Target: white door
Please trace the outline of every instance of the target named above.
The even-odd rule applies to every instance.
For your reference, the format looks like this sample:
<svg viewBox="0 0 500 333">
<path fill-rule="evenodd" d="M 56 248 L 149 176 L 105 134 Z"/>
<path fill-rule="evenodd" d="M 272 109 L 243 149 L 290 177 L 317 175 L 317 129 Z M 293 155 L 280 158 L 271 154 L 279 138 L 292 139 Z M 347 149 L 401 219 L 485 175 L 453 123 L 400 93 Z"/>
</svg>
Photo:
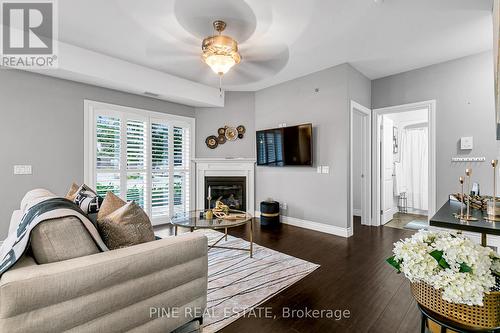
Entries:
<svg viewBox="0 0 500 333">
<path fill-rule="evenodd" d="M 393 143 L 393 121 L 384 115 L 382 118 L 381 135 L 381 159 L 380 157 L 381 165 L 381 196 L 382 200 L 381 205 L 381 223 L 384 224 L 391 221 L 396 210 L 394 206 L 393 183 L 394 166 Z"/>
</svg>

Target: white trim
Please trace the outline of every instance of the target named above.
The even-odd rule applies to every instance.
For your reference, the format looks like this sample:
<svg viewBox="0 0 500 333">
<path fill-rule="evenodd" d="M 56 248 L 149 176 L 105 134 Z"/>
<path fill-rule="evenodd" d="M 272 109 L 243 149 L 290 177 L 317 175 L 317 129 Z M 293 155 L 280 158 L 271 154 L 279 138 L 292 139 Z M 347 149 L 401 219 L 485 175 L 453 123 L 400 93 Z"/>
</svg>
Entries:
<svg viewBox="0 0 500 333">
<path fill-rule="evenodd" d="M 285 216 L 281 215 L 281 223 L 298 227 L 302 228 L 316 231 L 347 238 L 353 236 L 353 227 L 346 228 L 335 226 L 317 222 L 295 218 L 293 217 Z M 260 217 L 260 211 L 255 211 L 255 216 L 256 218 Z"/>
<path fill-rule="evenodd" d="M 373 219 L 374 225 L 381 226 L 381 220 L 380 209 L 381 205 L 380 190 L 381 186 L 380 181 L 380 147 L 378 143 L 380 142 L 380 121 L 382 115 L 400 112 L 412 111 L 424 109 L 428 109 L 429 137 L 429 203 L 428 205 L 429 209 L 428 213 L 429 219 L 436 211 L 436 124 L 436 100 L 429 100 L 420 102 L 406 104 L 376 109 L 373 110 L 372 132 L 373 136 L 372 145 L 372 150 L 375 157 L 372 161 L 372 169 L 374 181 L 373 202 L 373 211 L 372 213 L 375 218 Z"/>
<path fill-rule="evenodd" d="M 349 180 L 350 184 L 349 188 L 348 205 L 348 221 L 350 221 L 350 227 L 353 231 L 354 220 L 353 222 L 353 215 L 361 216 L 361 224 L 366 225 L 372 225 L 371 200 L 372 193 L 371 188 L 371 125 L 371 110 L 352 100 L 350 102 L 350 133 L 349 150 L 350 154 L 349 161 Z M 362 206 L 358 215 L 356 214 L 353 206 L 353 118 L 355 112 L 360 112 L 363 116 L 363 127 L 362 131 L 366 133 L 365 141 L 363 144 L 363 162 L 362 171 L 364 175 L 363 185 L 363 189 L 362 193 L 364 196 L 362 200 Z"/>
<path fill-rule="evenodd" d="M 361 217 L 362 215 L 362 209 L 358 209 L 354 208 L 353 211 L 353 215 L 356 216 Z"/>
<path fill-rule="evenodd" d="M 84 99 L 84 182 L 91 187 L 95 187 L 96 179 L 95 166 L 96 154 L 95 135 L 95 120 L 96 114 L 103 114 L 113 116 L 120 118 L 132 118 L 146 122 L 146 134 L 149 139 L 145 141 L 146 150 L 151 151 L 151 125 L 152 121 L 163 122 L 169 126 L 169 142 L 173 142 L 172 138 L 174 126 L 185 127 L 189 128 L 189 155 L 187 159 L 188 168 L 175 171 L 184 171 L 189 172 L 190 177 L 189 186 L 189 201 L 191 206 L 195 202 L 194 189 L 194 167 L 192 162 L 195 151 L 195 118 L 183 116 L 119 105 Z M 126 176 L 127 172 L 126 163 L 126 149 L 121 149 L 120 168 L 120 189 L 126 188 Z M 169 220 L 162 217 L 158 217 L 152 220 L 153 224 L 160 224 L 167 223 Z M 146 169 L 147 178 L 146 181 L 148 186 L 146 190 L 151 191 L 151 176 Z M 121 121 L 121 133 L 126 133 L 126 121 Z M 121 146 L 126 148 L 126 135 L 121 135 Z M 152 207 L 147 203 L 145 209 L 151 217 Z M 174 176 L 174 168 L 172 163 L 169 169 L 169 175 Z M 169 161 L 173 161 L 173 149 L 169 149 Z M 173 193 L 173 180 L 169 182 L 169 193 Z M 121 191 L 120 196 L 126 201 L 126 192 Z M 146 165 L 151 166 L 150 153 Z M 169 207 L 169 212 L 173 213 L 173 207 Z M 173 206 L 173 196 L 169 203 Z"/>
<path fill-rule="evenodd" d="M 398 212 L 398 208 L 397 207 L 393 207 L 389 209 L 383 214 L 384 217 L 382 221 L 380 222 L 383 224 L 385 224 L 389 222 L 393 219 L 395 214 Z"/>
</svg>

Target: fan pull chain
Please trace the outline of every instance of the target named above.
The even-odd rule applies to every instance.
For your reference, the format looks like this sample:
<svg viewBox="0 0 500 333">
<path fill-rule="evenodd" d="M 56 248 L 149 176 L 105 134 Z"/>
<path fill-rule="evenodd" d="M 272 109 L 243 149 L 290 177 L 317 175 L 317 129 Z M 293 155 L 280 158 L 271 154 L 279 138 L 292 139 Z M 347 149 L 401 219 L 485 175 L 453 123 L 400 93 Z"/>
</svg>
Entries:
<svg viewBox="0 0 500 333">
<path fill-rule="evenodd" d="M 222 98 L 223 95 L 222 90 L 222 75 L 219 75 L 219 88 L 220 96 L 218 97 Z"/>
</svg>

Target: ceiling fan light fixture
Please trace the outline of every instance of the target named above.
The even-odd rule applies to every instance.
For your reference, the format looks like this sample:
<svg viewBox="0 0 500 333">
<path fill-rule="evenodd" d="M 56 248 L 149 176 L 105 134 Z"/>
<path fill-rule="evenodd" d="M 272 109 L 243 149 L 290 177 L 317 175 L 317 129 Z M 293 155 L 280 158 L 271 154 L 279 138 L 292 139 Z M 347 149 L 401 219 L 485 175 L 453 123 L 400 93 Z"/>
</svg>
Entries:
<svg viewBox="0 0 500 333">
<path fill-rule="evenodd" d="M 209 55 L 205 60 L 206 64 L 217 74 L 219 75 L 223 75 L 227 73 L 236 63 L 236 61 L 232 58 L 234 57 L 224 55 L 216 54 L 212 54 L 214 55 Z"/>
<path fill-rule="evenodd" d="M 202 59 L 215 73 L 221 76 L 225 74 L 236 64 L 240 63 L 241 57 L 238 51 L 238 45 L 236 41 L 229 36 L 223 35 L 221 34 L 226 26 L 225 22 L 218 20 L 213 23 L 214 28 L 218 33 L 218 35 L 210 36 L 204 39 L 202 43 Z"/>
</svg>

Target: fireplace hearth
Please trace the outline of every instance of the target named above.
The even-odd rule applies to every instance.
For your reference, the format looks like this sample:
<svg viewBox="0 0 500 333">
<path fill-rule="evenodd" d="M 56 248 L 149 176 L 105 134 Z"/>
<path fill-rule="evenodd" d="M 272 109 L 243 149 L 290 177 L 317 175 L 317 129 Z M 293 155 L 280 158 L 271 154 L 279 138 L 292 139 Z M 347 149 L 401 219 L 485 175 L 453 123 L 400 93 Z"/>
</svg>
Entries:
<svg viewBox="0 0 500 333">
<path fill-rule="evenodd" d="M 205 198 L 208 198 L 209 194 L 211 196 L 210 207 L 208 207 L 208 200 L 205 200 L 205 209 L 212 208 L 214 207 L 217 200 L 221 201 L 232 209 L 246 211 L 246 177 L 237 177 L 215 176 L 205 176 Z"/>
</svg>

